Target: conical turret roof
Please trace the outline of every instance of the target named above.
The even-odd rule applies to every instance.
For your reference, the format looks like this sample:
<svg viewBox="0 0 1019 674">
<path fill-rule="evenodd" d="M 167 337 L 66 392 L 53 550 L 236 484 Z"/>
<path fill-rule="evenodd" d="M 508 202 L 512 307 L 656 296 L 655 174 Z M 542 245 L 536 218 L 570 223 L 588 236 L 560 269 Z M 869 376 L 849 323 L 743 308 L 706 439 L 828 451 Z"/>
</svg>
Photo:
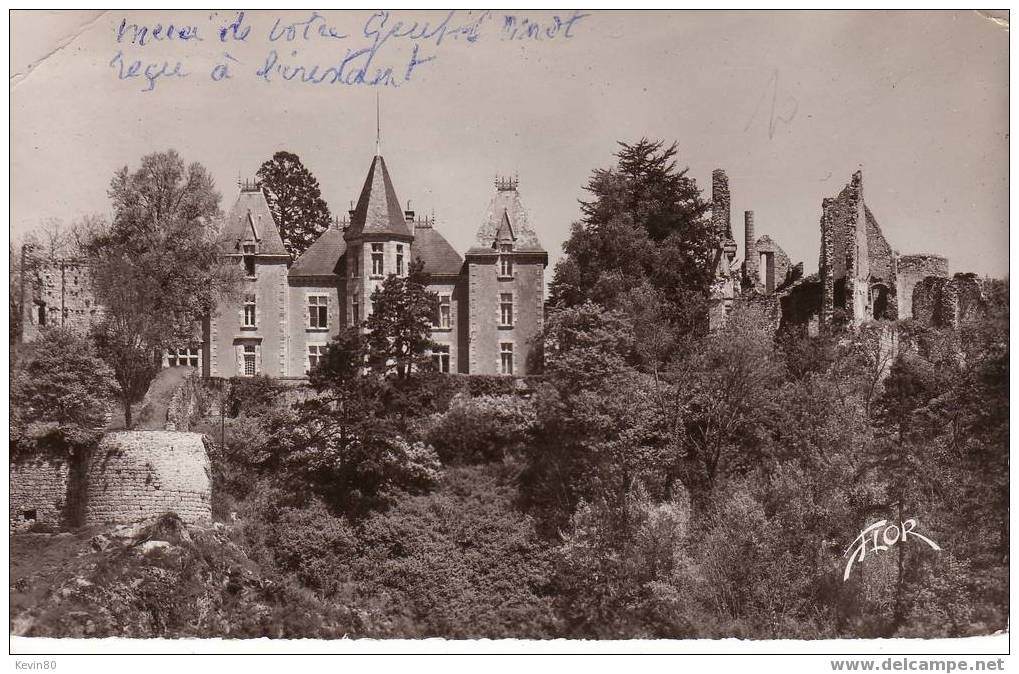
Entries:
<svg viewBox="0 0 1019 674">
<path fill-rule="evenodd" d="M 373 160 L 356 206 L 351 218 L 351 225 L 345 235 L 347 240 L 366 235 L 389 235 L 413 239 L 413 234 L 409 228 L 384 160 L 381 155 L 376 155 Z"/>
</svg>

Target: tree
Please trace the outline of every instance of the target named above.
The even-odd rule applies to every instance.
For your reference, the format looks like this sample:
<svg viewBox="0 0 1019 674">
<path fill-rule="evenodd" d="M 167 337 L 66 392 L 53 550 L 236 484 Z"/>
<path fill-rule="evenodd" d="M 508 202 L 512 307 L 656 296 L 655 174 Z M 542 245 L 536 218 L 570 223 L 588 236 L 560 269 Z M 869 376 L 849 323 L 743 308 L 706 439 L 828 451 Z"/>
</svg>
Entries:
<svg viewBox="0 0 1019 674">
<path fill-rule="evenodd" d="M 616 167 L 596 170 L 586 188 L 594 197 L 590 202 L 581 202 L 582 221 L 574 224 L 570 238 L 563 246 L 567 257 L 557 265 L 550 289 L 552 305 L 569 306 L 592 300 L 610 308 L 623 308 L 622 295 L 646 283 L 671 299 L 677 313 L 676 324 L 682 331 L 693 331 L 702 323 L 714 270 L 713 265 L 718 235 L 704 216 L 709 206 L 702 199 L 694 180 L 676 166 L 677 145 L 642 139 L 634 144 L 620 143 Z"/>
<path fill-rule="evenodd" d="M 423 270 L 425 265 L 419 258 L 410 264 L 406 278 L 391 274 L 371 295 L 373 309 L 364 324 L 367 332 L 364 339 L 366 364 L 375 371 L 384 375 L 395 372 L 400 379 L 408 378 L 413 369 L 427 369 L 431 364 L 426 352 L 435 345 L 430 338 L 431 327 L 438 310 L 438 295 L 427 290 L 427 276 Z"/>
<path fill-rule="evenodd" d="M 117 384 L 110 368 L 96 356 L 88 340 L 68 329 L 56 327 L 46 330 L 40 338 L 25 347 L 21 358 L 12 373 L 10 394 L 11 406 L 10 438 L 13 446 L 24 449 L 42 437 L 53 437 L 71 447 L 95 440 L 105 423 L 105 417 L 117 391 Z"/>
<path fill-rule="evenodd" d="M 256 174 L 259 179 L 271 212 L 275 220 L 285 247 L 293 260 L 300 256 L 330 224 L 331 216 L 326 202 L 322 199 L 318 181 L 304 165 L 296 154 L 280 150 L 269 160 L 263 163 Z"/>
<path fill-rule="evenodd" d="M 95 296 L 105 310 L 94 331 L 99 354 L 114 368 L 127 427 L 132 426 L 131 406 L 142 398 L 159 369 L 159 355 L 164 349 L 197 341 L 200 322 L 214 307 L 218 297 L 236 292 L 238 271 L 220 263 L 214 219 L 219 216 L 219 196 L 206 169 L 196 162 L 186 166 L 175 150 L 143 156 L 139 170 L 131 173 L 126 166 L 115 174 L 109 192 L 114 210 L 113 222 L 105 226 L 93 226 L 84 236 L 83 249 L 92 267 Z"/>
</svg>

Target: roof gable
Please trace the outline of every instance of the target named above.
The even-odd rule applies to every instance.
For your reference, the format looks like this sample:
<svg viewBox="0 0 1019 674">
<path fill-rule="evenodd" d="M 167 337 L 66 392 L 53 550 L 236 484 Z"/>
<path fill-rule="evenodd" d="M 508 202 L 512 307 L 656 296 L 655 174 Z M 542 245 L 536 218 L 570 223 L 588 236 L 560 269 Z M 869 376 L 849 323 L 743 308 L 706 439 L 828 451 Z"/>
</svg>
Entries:
<svg viewBox="0 0 1019 674">
<path fill-rule="evenodd" d="M 504 234 L 509 233 L 514 244 L 514 249 L 520 251 L 544 252 L 544 249 L 530 225 L 528 213 L 523 206 L 517 186 L 516 180 L 506 181 L 497 181 L 497 190 L 490 202 L 482 223 L 476 234 L 475 244 L 469 252 L 490 252 Z"/>
<path fill-rule="evenodd" d="M 243 241 L 255 241 L 258 245 L 258 255 L 288 255 L 267 202 L 261 190 L 242 190 L 226 217 L 220 238 L 220 249 L 227 254 L 240 252 Z"/>
</svg>

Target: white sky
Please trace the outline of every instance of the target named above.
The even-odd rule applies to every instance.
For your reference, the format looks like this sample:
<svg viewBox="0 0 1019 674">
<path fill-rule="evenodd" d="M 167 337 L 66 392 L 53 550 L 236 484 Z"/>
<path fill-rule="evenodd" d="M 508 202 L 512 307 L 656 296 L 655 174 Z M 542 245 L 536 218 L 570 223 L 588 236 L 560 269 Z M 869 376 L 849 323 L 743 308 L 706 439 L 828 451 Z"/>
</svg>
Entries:
<svg viewBox="0 0 1019 674">
<path fill-rule="evenodd" d="M 809 271 L 816 270 L 821 199 L 836 194 L 859 166 L 864 170 L 865 198 L 892 246 L 902 253 L 933 252 L 949 256 L 952 270 L 1008 275 L 1008 32 L 975 13 L 593 12 L 550 40 L 507 40 L 502 12 L 483 20 L 474 43 L 458 38 L 421 40 L 419 57 L 436 57 L 416 68 L 409 82 L 381 89 L 383 149 L 399 197 L 420 213 L 436 212 L 437 226 L 461 253 L 469 246 L 490 198 L 495 174 L 519 173 L 522 197 L 554 264 L 592 169 L 610 166 L 616 141 L 652 137 L 679 141 L 681 160 L 709 198 L 711 170 L 724 167 L 730 178 L 734 230 L 742 249 L 742 211 L 754 210 L 758 235 L 769 234 Z M 375 91 L 374 87 L 262 80 L 255 73 L 274 47 L 285 62 L 335 64 L 349 50 L 367 46 L 362 31 L 371 12 L 324 11 L 325 22 L 349 36 L 269 43 L 277 13 L 247 12 L 245 24 L 253 29 L 244 42 L 221 43 L 212 24 L 236 13 L 115 11 L 96 17 L 96 13 L 15 12 L 12 16 L 11 223 L 14 237 L 53 217 L 69 221 L 84 214 L 109 212 L 107 189 L 114 171 L 147 153 L 171 148 L 211 169 L 227 210 L 235 197 L 238 172 L 250 178 L 260 163 L 282 148 L 296 153 L 318 178 L 330 209 L 342 215 L 357 196 L 375 148 Z M 203 41 L 117 44 L 117 29 L 123 19 L 130 23 L 196 24 Z M 182 63 L 188 78 L 161 78 L 149 93 L 144 79 L 119 80 L 111 60 L 120 49 L 126 62 Z M 407 39 L 392 38 L 376 54 L 374 65 L 391 65 L 402 79 L 413 46 Z M 214 83 L 208 74 L 226 50 L 236 60 L 232 79 Z M 399 10 L 388 22 L 441 21 L 446 14 Z M 546 25 L 571 13 L 531 10 L 515 14 Z M 310 11 L 282 15 L 281 25 L 308 19 Z M 449 24 L 466 24 L 471 18 L 460 12 Z"/>
</svg>

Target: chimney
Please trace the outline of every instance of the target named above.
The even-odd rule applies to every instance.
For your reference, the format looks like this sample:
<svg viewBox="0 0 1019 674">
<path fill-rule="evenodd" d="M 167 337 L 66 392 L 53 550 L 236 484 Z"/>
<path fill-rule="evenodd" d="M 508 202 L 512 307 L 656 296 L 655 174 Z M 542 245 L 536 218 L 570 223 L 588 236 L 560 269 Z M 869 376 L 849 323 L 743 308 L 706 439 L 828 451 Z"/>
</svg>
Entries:
<svg viewBox="0 0 1019 674">
<path fill-rule="evenodd" d="M 410 209 L 411 203 L 408 199 L 407 207 L 404 211 L 405 220 L 408 225 L 412 225 L 411 226 L 412 231 L 415 220 L 415 215 L 414 211 Z"/>
<path fill-rule="evenodd" d="M 756 286 L 758 281 L 758 269 L 759 261 L 756 247 L 756 243 L 754 227 L 754 216 L 753 211 L 745 211 L 744 215 L 745 221 L 745 250 L 744 273 L 744 281 L 745 285 L 752 287 Z"/>
<path fill-rule="evenodd" d="M 716 232 L 724 238 L 731 238 L 730 195 L 727 175 L 723 169 L 715 169 L 712 173 L 712 223 Z"/>
</svg>

